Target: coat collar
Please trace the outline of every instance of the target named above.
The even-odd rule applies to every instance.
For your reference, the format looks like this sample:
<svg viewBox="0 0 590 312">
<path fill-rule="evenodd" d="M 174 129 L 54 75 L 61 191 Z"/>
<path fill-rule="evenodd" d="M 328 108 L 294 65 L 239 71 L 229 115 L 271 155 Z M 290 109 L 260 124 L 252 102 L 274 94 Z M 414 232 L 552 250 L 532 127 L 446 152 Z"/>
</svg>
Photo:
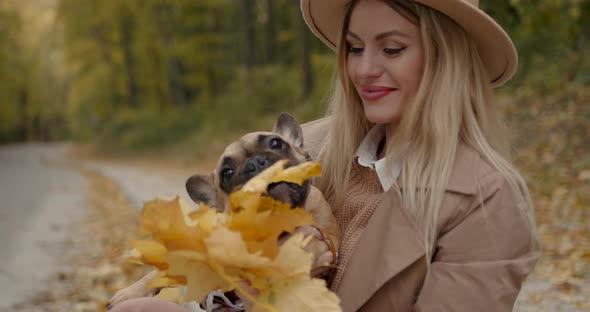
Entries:
<svg viewBox="0 0 590 312">
<path fill-rule="evenodd" d="M 454 164 L 454 168 L 452 169 L 446 189 L 448 191 L 460 193 L 468 195 L 472 195 L 476 194 L 477 188 L 477 176 L 479 169 L 479 163 L 481 160 L 479 153 L 472 148 L 462 143 L 460 143 L 457 147 Z"/>
</svg>

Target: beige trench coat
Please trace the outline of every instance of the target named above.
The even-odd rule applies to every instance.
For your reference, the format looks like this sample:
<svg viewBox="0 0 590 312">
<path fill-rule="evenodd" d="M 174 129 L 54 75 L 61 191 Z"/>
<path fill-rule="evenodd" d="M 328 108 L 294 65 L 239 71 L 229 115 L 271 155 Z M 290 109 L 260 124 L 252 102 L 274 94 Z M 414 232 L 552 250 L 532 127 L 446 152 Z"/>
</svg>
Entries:
<svg viewBox="0 0 590 312">
<path fill-rule="evenodd" d="M 518 211 L 510 189 L 502 177 L 473 150 L 461 145 L 457 151 L 454 168 L 448 184 L 439 217 L 438 232 L 430 275 L 426 278 L 425 252 L 420 241 L 422 235 L 409 221 L 401 209 L 398 197 L 394 192 L 388 192 L 371 217 L 345 269 L 341 282 L 335 291 L 340 298 L 343 311 L 511 311 L 522 284 L 533 268 L 540 255 L 538 244 Z M 328 130 L 329 119 L 323 119 L 303 125 L 304 143 L 312 158 L 316 157 Z M 483 199 L 484 209 L 480 204 Z"/>
</svg>

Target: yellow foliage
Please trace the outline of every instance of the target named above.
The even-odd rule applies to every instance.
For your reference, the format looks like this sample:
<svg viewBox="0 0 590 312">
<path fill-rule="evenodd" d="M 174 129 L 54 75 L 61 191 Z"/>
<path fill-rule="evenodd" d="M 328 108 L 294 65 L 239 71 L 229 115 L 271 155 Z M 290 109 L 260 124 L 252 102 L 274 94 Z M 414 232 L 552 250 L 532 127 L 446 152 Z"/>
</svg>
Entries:
<svg viewBox="0 0 590 312">
<path fill-rule="evenodd" d="M 228 213 L 221 213 L 213 208 L 203 205 L 193 212 L 178 196 L 171 200 L 157 199 L 146 203 L 141 215 L 143 232 L 151 234 L 152 240 L 138 240 L 130 242 L 139 255 L 133 260 L 158 268 L 160 274 L 149 286 L 157 287 L 185 285 L 188 289 L 183 299 L 200 301 L 210 292 L 216 290 L 228 291 L 234 289 L 240 290 L 240 281 L 247 280 L 261 294 L 255 298 L 248 298 L 256 303 L 256 311 L 340 311 L 338 297 L 327 289 L 324 281 L 310 278 L 313 257 L 303 249 L 312 237 L 305 238 L 302 234 L 294 235 L 279 247 L 278 238 L 284 232 L 292 232 L 299 226 L 313 224 L 313 216 L 300 208 L 292 209 L 289 205 L 276 201 L 264 194 L 270 183 L 283 182 L 302 184 L 306 179 L 320 174 L 321 170 L 319 163 L 306 163 L 283 170 L 285 162 L 280 161 L 249 181 L 239 190 L 230 194 L 230 208 Z"/>
</svg>

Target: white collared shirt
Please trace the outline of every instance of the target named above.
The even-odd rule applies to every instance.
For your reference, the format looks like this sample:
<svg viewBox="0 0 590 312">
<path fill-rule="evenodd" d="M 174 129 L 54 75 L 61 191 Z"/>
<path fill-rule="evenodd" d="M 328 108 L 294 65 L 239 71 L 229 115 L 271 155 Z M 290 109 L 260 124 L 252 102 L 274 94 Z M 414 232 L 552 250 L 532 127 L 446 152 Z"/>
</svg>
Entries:
<svg viewBox="0 0 590 312">
<path fill-rule="evenodd" d="M 377 124 L 369 131 L 359 146 L 355 154 L 355 156 L 359 165 L 370 168 L 375 170 L 379 179 L 381 185 L 384 192 L 388 192 L 400 174 L 403 157 L 395 160 L 392 170 L 387 170 L 386 162 L 386 158 L 377 159 L 378 146 L 385 136 L 385 126 L 382 124 Z"/>
</svg>

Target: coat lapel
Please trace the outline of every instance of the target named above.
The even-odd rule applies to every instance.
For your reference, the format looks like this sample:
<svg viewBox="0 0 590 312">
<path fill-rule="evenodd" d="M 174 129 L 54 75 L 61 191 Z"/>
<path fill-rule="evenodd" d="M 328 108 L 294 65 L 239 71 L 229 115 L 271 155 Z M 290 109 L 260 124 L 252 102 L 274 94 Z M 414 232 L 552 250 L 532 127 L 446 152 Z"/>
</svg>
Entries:
<svg viewBox="0 0 590 312">
<path fill-rule="evenodd" d="M 398 195 L 393 191 L 389 191 L 373 213 L 366 228 L 358 242 L 345 270 L 340 283 L 336 291 L 341 300 L 341 305 L 344 311 L 356 311 L 380 288 L 389 280 L 398 274 L 410 265 L 422 258 L 425 252 L 419 240 L 421 236 L 415 227 L 407 218 L 402 211 Z"/>
</svg>

